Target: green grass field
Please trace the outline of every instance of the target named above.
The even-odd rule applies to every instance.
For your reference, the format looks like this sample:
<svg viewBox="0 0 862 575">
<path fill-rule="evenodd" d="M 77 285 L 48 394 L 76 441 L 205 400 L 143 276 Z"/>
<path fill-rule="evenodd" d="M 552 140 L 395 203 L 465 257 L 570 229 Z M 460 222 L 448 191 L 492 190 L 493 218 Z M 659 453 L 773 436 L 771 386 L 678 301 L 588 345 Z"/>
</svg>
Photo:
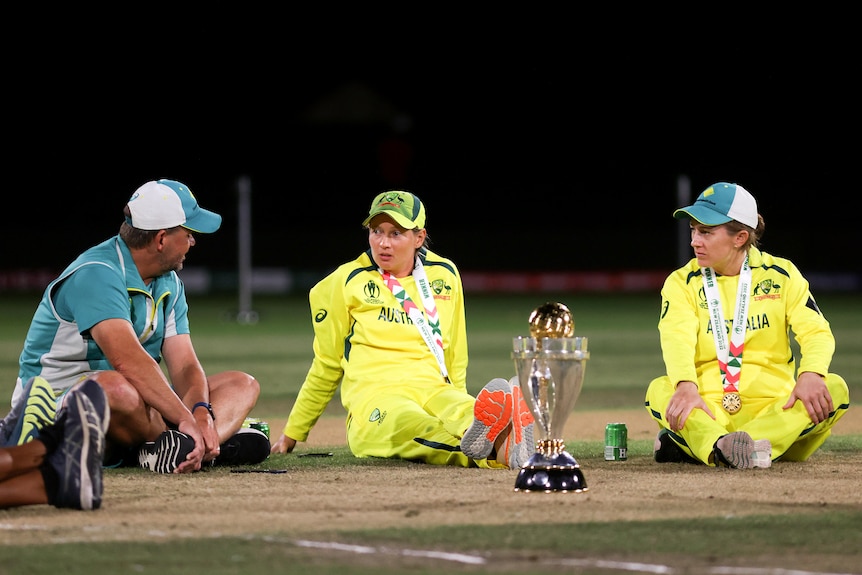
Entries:
<svg viewBox="0 0 862 575">
<path fill-rule="evenodd" d="M 490 378 L 514 373 L 509 353 L 512 336 L 527 335 L 527 319 L 532 309 L 549 300 L 567 304 L 574 314 L 576 335 L 588 337 L 591 356 L 576 410 L 641 408 L 647 381 L 663 372 L 656 326 L 659 308 L 658 295 L 543 294 L 530 296 L 469 295 L 467 301 L 468 331 L 470 350 L 469 387 L 475 394 Z M 840 553 L 849 542 L 859 548 L 862 511 L 857 504 L 837 513 L 801 517 L 782 515 L 735 522 L 720 518 L 683 529 L 664 520 L 594 524 L 584 533 L 584 523 L 554 525 L 549 536 L 540 525 L 479 528 L 462 527 L 388 532 L 385 525 L 372 532 L 350 532 L 351 539 L 371 545 L 376 541 L 400 541 L 415 548 L 446 546 L 455 549 L 485 549 L 491 554 L 503 540 L 511 553 L 545 550 L 556 554 L 577 539 L 577 556 L 600 556 L 611 551 L 610 542 L 624 541 L 630 547 L 647 546 L 653 551 L 684 549 L 709 557 L 711 547 L 737 544 L 756 551 L 759 545 L 773 550 L 807 545 Z M 236 369 L 252 372 L 262 384 L 262 394 L 253 415 L 270 419 L 286 417 L 311 362 L 312 331 L 305 297 L 257 297 L 252 304 L 260 319 L 255 325 L 241 325 L 234 321 L 237 301 L 228 297 L 191 297 L 191 319 L 196 348 L 207 372 Z M 168 573 L 309 573 L 307 565 L 286 563 L 267 540 L 213 540 L 191 536 L 185 540 L 140 546 L 124 543 L 0 547 L 0 573 L 82 573 L 113 572 L 110 558 L 146 554 L 148 568 L 135 572 Z M 856 294 L 824 294 L 817 301 L 831 323 L 838 343 L 832 370 L 845 376 L 851 388 L 851 398 L 862 397 L 862 299 Z M 0 397 L 10 397 L 17 373 L 17 360 L 30 317 L 39 299 L 39 294 L 4 294 L 0 302 Z M 400 568 L 351 565 L 350 558 L 317 565 L 314 573 L 397 573 Z M 832 452 L 858 452 L 862 445 L 862 436 L 830 438 Z M 368 464 L 353 459 L 344 447 L 327 463 L 343 469 Z M 623 573 L 629 568 L 593 567 L 559 567 L 560 572 L 595 573 Z M 639 442 L 630 446 L 630 457 L 650 458 L 651 443 Z M 602 453 L 600 443 L 575 444 L 579 452 Z M 649 535 L 667 529 L 674 530 L 672 545 Z M 445 566 L 434 564 L 426 570 L 411 568 L 415 573 L 438 572 Z M 0 528 L 5 518 L 13 516 L 18 510 L 0 511 Z M 460 567 L 457 572 L 485 572 L 482 567 Z M 813 537 L 801 542 L 791 534 L 805 532 Z M 253 562 L 235 562 L 237 556 L 254 557 Z M 336 415 L 344 412 L 335 401 L 330 408 Z M 519 573 L 548 571 L 544 569 L 518 569 Z M 725 534 L 734 532 L 736 544 Z"/>
<path fill-rule="evenodd" d="M 532 296 L 511 296 L 472 294 L 467 299 L 468 338 L 470 347 L 469 388 L 475 393 L 490 379 L 513 371 L 510 349 L 513 336 L 528 335 L 527 321 L 531 310 L 547 301 L 558 301 L 566 304 L 574 314 L 576 335 L 588 337 L 590 353 L 579 408 L 616 408 L 622 405 L 640 406 L 647 381 L 663 371 L 656 325 L 659 308 L 658 295 L 602 295 L 543 294 Z M 263 385 L 258 413 L 283 415 L 294 399 L 311 361 L 312 332 L 307 302 L 304 297 L 257 297 L 252 306 L 260 318 L 257 324 L 243 325 L 233 321 L 238 302 L 228 297 L 208 298 L 191 296 L 191 320 L 195 345 L 206 370 L 210 372 L 238 369 L 253 373 Z M 830 321 L 838 343 L 832 369 L 849 380 L 862 369 L 862 297 L 855 294 L 828 294 L 817 300 Z M 0 393 L 10 394 L 17 374 L 17 360 L 31 315 L 39 299 L 38 294 L 7 295 L 0 298 Z"/>
</svg>

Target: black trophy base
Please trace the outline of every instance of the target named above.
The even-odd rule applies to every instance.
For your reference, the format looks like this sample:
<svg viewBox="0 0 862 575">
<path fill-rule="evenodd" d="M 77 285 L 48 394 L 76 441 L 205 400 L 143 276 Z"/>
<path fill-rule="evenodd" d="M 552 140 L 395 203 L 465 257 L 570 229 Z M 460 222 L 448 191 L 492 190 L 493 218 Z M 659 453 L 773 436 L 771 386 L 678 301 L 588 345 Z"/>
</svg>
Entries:
<svg viewBox="0 0 862 575">
<path fill-rule="evenodd" d="M 515 492 L 542 492 L 579 493 L 589 491 L 583 474 L 574 458 L 569 453 L 564 452 L 550 458 L 539 453 L 535 454 L 524 466 L 520 471 L 516 480 L 515 487 Z"/>
</svg>

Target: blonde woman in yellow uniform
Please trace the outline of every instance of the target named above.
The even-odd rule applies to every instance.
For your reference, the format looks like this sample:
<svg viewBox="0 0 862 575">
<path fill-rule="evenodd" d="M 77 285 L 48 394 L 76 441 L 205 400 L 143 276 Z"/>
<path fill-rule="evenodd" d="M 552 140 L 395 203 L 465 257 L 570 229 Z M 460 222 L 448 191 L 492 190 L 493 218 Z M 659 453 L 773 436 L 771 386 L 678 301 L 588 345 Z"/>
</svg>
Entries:
<svg viewBox="0 0 862 575">
<path fill-rule="evenodd" d="M 691 462 L 742 469 L 770 467 L 773 460 L 805 461 L 821 446 L 849 406 L 848 386 L 841 376 L 828 372 L 836 344 L 829 324 L 811 294 L 808 282 L 790 260 L 776 257 L 757 248 L 765 227 L 754 197 L 740 185 L 720 181 L 704 190 L 693 204 L 674 211 L 675 219 L 689 219 L 694 258 L 667 278 L 661 292 L 661 311 L 658 325 L 666 374 L 650 382 L 644 406 L 660 428 L 655 444 L 656 462 Z M 796 359 L 791 349 L 790 334 L 794 334 L 802 354 Z"/>
<path fill-rule="evenodd" d="M 369 249 L 350 262 L 343 264 L 311 289 L 309 298 L 314 336 L 314 358 L 280 438 L 272 446 L 271 453 L 290 453 L 299 441 L 303 442 L 341 385 L 341 401 L 348 414 L 346 423 L 349 448 L 356 457 L 397 458 L 431 464 L 491 468 L 520 468 L 535 451 L 532 416 L 520 394 L 520 387 L 502 378 L 491 379 L 474 399 L 466 390 L 468 356 L 463 287 L 456 264 L 428 249 L 425 205 L 410 191 L 386 191 L 376 196 L 362 225 L 367 228 Z"/>
</svg>

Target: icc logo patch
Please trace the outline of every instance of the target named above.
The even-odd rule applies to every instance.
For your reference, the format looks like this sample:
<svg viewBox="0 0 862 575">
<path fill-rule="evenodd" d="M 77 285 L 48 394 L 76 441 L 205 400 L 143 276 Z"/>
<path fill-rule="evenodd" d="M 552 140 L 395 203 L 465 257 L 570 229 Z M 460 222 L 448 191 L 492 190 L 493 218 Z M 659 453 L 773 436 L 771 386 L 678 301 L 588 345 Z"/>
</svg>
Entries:
<svg viewBox="0 0 862 575">
<path fill-rule="evenodd" d="M 380 286 L 373 280 L 369 280 L 363 287 L 363 292 L 365 296 L 365 301 L 368 303 L 383 303 L 379 296 L 381 291 Z"/>
<path fill-rule="evenodd" d="M 699 301 L 698 304 L 701 309 L 707 309 L 707 301 L 705 289 L 701 286 L 698 292 L 698 297 Z"/>
</svg>

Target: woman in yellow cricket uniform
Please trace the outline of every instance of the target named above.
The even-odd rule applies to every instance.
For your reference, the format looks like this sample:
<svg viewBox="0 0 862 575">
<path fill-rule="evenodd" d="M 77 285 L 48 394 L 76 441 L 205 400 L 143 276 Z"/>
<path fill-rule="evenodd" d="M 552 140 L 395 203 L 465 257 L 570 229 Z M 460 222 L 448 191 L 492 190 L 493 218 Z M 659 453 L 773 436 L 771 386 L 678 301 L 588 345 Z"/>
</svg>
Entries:
<svg viewBox="0 0 862 575">
<path fill-rule="evenodd" d="M 298 441 L 304 441 L 341 384 L 341 401 L 347 412 L 347 437 L 350 450 L 358 457 L 398 458 L 425 463 L 466 467 L 519 468 L 534 452 L 532 416 L 520 394 L 520 386 L 501 378 L 492 379 L 475 398 L 466 391 L 468 356 L 463 287 L 455 263 L 427 249 L 424 206 L 417 196 L 405 191 L 390 191 L 377 195 L 363 224 L 369 231 L 369 249 L 351 262 L 342 264 L 310 290 L 309 300 L 314 328 L 313 360 L 280 439 L 272 447 L 273 454 L 291 452 Z"/>
<path fill-rule="evenodd" d="M 791 261 L 760 251 L 757 246 L 765 226 L 754 198 L 742 186 L 721 182 L 704 189 L 694 204 L 674 211 L 676 219 L 690 218 L 694 258 L 667 278 L 661 293 L 661 312 L 658 325 L 666 374 L 649 383 L 644 406 L 660 428 L 655 444 L 655 461 L 687 461 L 738 468 L 770 467 L 773 460 L 803 461 L 809 458 L 831 434 L 831 429 L 849 407 L 849 388 L 841 376 L 828 372 L 836 344 L 831 329 L 809 290 L 809 283 Z M 801 352 L 797 362 L 789 341 L 793 332 Z"/>
</svg>

